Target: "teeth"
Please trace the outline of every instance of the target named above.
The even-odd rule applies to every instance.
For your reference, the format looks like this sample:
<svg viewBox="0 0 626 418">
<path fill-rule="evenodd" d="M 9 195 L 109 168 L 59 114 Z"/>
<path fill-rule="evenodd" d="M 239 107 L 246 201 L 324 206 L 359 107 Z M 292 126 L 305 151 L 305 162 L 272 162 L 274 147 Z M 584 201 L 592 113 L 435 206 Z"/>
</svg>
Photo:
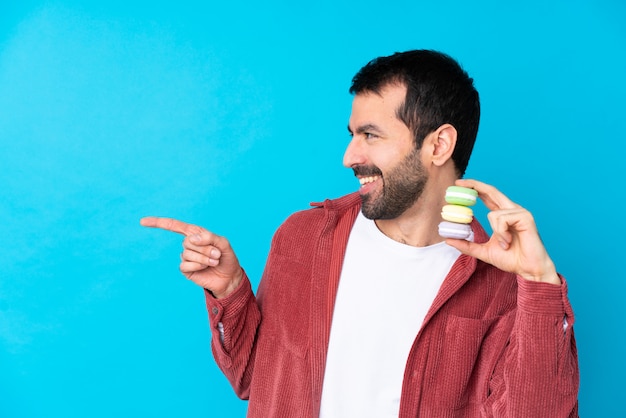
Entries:
<svg viewBox="0 0 626 418">
<path fill-rule="evenodd" d="M 359 181 L 362 186 L 366 184 L 371 183 L 375 181 L 380 177 L 378 176 L 371 176 L 367 177 L 364 177 L 359 179 Z"/>
</svg>

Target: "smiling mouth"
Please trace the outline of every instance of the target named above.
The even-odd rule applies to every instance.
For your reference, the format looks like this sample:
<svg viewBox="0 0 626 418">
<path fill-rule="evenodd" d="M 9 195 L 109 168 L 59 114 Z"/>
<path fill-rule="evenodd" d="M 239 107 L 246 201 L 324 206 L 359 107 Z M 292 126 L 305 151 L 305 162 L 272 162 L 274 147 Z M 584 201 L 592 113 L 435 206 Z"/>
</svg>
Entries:
<svg viewBox="0 0 626 418">
<path fill-rule="evenodd" d="M 374 176 L 360 177 L 359 180 L 361 187 L 363 187 L 380 179 L 380 176 L 376 175 L 378 176 Z"/>
</svg>

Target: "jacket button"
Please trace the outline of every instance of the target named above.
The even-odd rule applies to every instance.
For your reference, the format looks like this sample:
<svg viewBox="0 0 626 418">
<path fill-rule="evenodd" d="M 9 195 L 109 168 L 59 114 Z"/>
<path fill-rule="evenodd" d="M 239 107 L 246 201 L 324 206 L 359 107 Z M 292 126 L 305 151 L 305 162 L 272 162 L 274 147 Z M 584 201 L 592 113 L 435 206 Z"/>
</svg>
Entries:
<svg viewBox="0 0 626 418">
<path fill-rule="evenodd" d="M 212 313 L 215 315 L 217 315 L 219 313 L 219 309 L 217 307 L 213 307 L 212 309 Z"/>
</svg>

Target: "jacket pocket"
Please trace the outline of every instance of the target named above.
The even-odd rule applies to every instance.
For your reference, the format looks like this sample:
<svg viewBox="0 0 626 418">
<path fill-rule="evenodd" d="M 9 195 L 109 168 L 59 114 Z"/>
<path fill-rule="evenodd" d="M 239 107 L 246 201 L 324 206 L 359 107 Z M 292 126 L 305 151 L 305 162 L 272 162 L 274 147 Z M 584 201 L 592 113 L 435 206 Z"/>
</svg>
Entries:
<svg viewBox="0 0 626 418">
<path fill-rule="evenodd" d="M 450 315 L 447 319 L 445 329 L 441 338 L 430 347 L 436 359 L 432 391 L 429 395 L 433 397 L 434 403 L 448 409 L 459 409 L 467 405 L 470 399 L 480 398 L 485 391 L 480 381 L 482 375 L 486 373 L 489 367 L 488 360 L 483 355 L 486 350 L 484 344 L 489 331 L 498 320 L 498 318 L 481 319 L 467 318 Z"/>
</svg>

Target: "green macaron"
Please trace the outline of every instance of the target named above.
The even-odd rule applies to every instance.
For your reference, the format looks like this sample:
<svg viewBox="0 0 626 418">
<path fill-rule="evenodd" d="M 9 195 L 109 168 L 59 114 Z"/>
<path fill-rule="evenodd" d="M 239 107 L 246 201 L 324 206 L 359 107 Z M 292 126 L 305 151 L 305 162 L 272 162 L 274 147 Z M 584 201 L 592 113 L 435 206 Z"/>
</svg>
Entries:
<svg viewBox="0 0 626 418">
<path fill-rule="evenodd" d="M 457 186 L 449 186 L 446 191 L 445 198 L 446 202 L 456 205 L 467 206 L 472 206 L 476 204 L 478 194 L 476 190 L 469 188 Z"/>
</svg>

